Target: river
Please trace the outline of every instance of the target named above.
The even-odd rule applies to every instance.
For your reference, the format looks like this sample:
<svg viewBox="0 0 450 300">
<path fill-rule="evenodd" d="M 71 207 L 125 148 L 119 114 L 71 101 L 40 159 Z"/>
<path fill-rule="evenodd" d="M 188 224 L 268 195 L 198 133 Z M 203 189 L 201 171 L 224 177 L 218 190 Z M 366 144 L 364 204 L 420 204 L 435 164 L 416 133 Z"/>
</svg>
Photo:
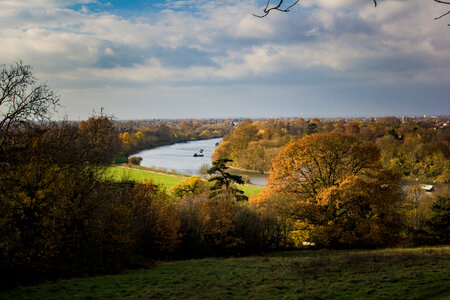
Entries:
<svg viewBox="0 0 450 300">
<path fill-rule="evenodd" d="M 207 164 L 211 165 L 211 157 L 217 144 L 223 139 L 219 138 L 213 139 L 193 141 L 158 147 L 140 152 L 134 155 L 143 158 L 141 165 L 147 167 L 158 169 L 163 169 L 167 171 L 174 171 L 179 174 L 183 174 L 199 176 L 199 172 L 200 168 L 203 164 Z M 254 172 L 249 172 L 237 170 L 232 170 L 231 173 L 240 175 L 247 176 L 252 184 L 265 185 L 267 177 L 267 175 Z M 195 153 L 200 154 L 201 149 L 203 149 L 203 157 L 194 157 Z"/>
</svg>

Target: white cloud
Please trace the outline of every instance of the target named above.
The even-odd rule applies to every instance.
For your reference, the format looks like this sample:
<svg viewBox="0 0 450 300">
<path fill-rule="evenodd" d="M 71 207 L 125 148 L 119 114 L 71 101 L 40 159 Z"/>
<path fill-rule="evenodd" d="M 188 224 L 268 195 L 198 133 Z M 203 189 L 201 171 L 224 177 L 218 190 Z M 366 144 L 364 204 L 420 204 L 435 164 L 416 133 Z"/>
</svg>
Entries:
<svg viewBox="0 0 450 300">
<path fill-rule="evenodd" d="M 246 81 L 288 81 L 299 86 L 309 86 L 312 81 L 310 74 L 315 74 L 320 85 L 320 78 L 339 78 L 333 84 L 361 82 L 368 83 L 413 85 L 419 83 L 441 85 L 450 81 L 450 54 L 450 39 L 446 23 L 432 20 L 442 8 L 426 0 L 385 0 L 375 9 L 370 0 L 306 0 L 289 14 L 273 12 L 263 20 L 250 15 L 258 9 L 253 1 L 167 1 L 164 10 L 147 18 L 126 18 L 110 13 L 94 13 L 85 8 L 77 11 L 66 8 L 70 4 L 88 4 L 96 1 L 86 0 L 52 0 L 0 1 L 0 44 L 9 46 L 0 48 L 0 59 L 4 64 L 19 58 L 33 65 L 43 78 L 55 83 L 55 89 L 90 89 L 93 85 L 142 86 L 189 86 L 231 85 Z M 184 10 L 186 7 L 198 9 L 194 12 Z"/>
<path fill-rule="evenodd" d="M 309 7 L 318 5 L 319 6 L 323 8 L 329 9 L 333 9 L 347 7 L 352 7 L 362 2 L 360 1 L 362 0 L 331 0 L 333 1 L 327 0 L 305 0 L 301 3 L 306 7 Z"/>
</svg>

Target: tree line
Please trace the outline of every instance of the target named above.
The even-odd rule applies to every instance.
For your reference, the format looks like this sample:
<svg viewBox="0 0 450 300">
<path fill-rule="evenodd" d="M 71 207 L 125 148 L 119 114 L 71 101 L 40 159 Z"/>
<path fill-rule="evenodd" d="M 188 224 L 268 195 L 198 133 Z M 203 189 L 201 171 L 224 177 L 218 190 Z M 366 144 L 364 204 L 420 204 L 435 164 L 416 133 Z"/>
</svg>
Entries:
<svg viewBox="0 0 450 300">
<path fill-rule="evenodd" d="M 140 120 L 114 121 L 114 125 L 120 142 L 122 157 L 122 161 L 119 156 L 115 158 L 116 162 L 123 162 L 123 156 L 127 157 L 142 150 L 164 145 L 195 140 L 199 140 L 217 138 L 221 137 L 230 132 L 235 121 L 239 121 L 239 119 L 205 119 L 201 120 Z"/>
<path fill-rule="evenodd" d="M 223 158 L 231 158 L 235 167 L 264 172 L 269 171 L 272 166 L 272 161 L 290 140 L 316 133 L 334 132 L 347 134 L 367 142 L 375 143 L 379 147 L 382 163 L 385 168 L 392 169 L 398 172 L 404 177 L 431 180 L 446 184 L 450 179 L 450 122 L 448 117 L 424 118 L 405 118 L 401 120 L 396 117 L 383 117 L 378 119 L 340 120 L 322 120 L 315 118 L 307 120 L 302 118 L 292 119 L 277 119 L 262 121 L 245 120 L 224 137 L 223 141 L 216 150 L 214 154 L 214 159 Z"/>
</svg>

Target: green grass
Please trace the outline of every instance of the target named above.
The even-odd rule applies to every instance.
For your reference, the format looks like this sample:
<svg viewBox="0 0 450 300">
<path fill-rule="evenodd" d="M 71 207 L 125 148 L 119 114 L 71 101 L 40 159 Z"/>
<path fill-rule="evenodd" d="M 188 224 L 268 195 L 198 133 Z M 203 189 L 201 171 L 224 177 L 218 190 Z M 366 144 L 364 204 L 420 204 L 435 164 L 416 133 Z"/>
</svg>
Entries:
<svg viewBox="0 0 450 300">
<path fill-rule="evenodd" d="M 164 186 L 168 190 L 173 186 L 177 184 L 181 181 L 189 177 L 184 175 L 159 174 L 154 173 L 161 171 L 156 171 L 143 167 L 133 166 L 134 170 L 126 169 L 116 166 L 113 166 L 108 168 L 104 176 L 113 180 L 119 181 L 128 180 L 134 181 L 143 182 L 151 180 L 156 183 Z M 244 191 L 245 195 L 248 196 L 254 195 L 265 187 L 253 185 L 239 185 L 238 188 Z"/>
<path fill-rule="evenodd" d="M 162 185 L 169 189 L 173 186 L 177 184 L 188 177 L 182 176 L 174 176 L 159 174 L 148 172 L 141 170 L 136 170 L 126 169 L 118 167 L 109 167 L 105 175 L 107 179 L 108 178 L 119 181 L 128 180 L 133 181 L 144 182 L 152 180 L 154 183 Z"/>
<path fill-rule="evenodd" d="M 174 175 L 182 176 L 186 176 L 188 177 L 190 175 L 182 174 L 177 174 L 175 171 L 177 170 L 170 171 L 165 168 L 159 168 L 161 169 L 156 168 L 152 168 L 143 166 L 137 165 L 121 164 L 121 166 L 128 167 L 135 169 L 154 172 L 160 173 L 164 173 Z"/>
<path fill-rule="evenodd" d="M 250 196 L 258 193 L 263 189 L 266 187 L 260 186 L 247 184 L 245 185 L 238 185 L 237 188 L 243 191 L 246 196 Z"/>
<path fill-rule="evenodd" d="M 112 299 L 132 298 L 195 299 L 229 299 L 233 298 L 274 299 L 450 299 L 450 245 L 445 247 L 406 249 L 395 249 L 368 251 L 332 251 L 324 250 L 283 252 L 262 256 L 238 258 L 212 258 L 160 263 L 152 269 L 136 271 L 120 275 L 67 280 L 56 283 L 16 289 L 0 294 L 0 299 L 84 299 L 89 298 Z"/>
</svg>

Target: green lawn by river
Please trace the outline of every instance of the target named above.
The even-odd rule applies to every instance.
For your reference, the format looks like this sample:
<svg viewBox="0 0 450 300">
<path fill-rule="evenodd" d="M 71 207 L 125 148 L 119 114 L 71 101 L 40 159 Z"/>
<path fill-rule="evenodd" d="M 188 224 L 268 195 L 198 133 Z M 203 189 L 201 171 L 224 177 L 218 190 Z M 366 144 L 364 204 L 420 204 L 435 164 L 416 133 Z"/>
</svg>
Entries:
<svg viewBox="0 0 450 300">
<path fill-rule="evenodd" d="M 145 168 L 142 167 L 138 169 L 130 169 L 117 166 L 113 166 L 108 168 L 105 174 L 105 177 L 114 180 L 120 181 L 125 180 L 138 181 L 143 182 L 151 180 L 155 183 L 162 185 L 168 190 L 173 186 L 186 179 L 189 176 L 181 175 L 166 174 Z M 251 185 L 241 185 L 237 187 L 244 191 L 245 195 L 248 196 L 254 195 L 264 188 L 263 186 Z"/>
</svg>

